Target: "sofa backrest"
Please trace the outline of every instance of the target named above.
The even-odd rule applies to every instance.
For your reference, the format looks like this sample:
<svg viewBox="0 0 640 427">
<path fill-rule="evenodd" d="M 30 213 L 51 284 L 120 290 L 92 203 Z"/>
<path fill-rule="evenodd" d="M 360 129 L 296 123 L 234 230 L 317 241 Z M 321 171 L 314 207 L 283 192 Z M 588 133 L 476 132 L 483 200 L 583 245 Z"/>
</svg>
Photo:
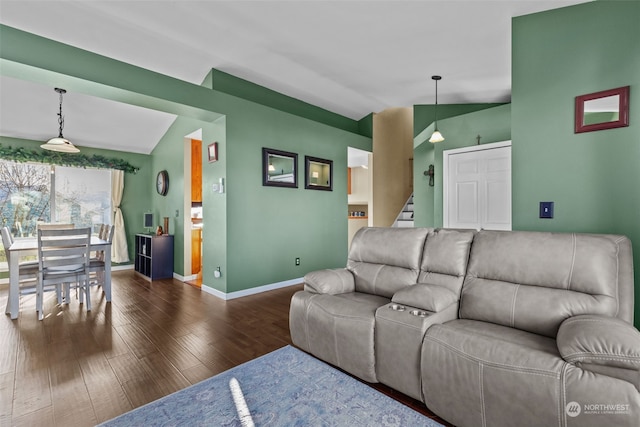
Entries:
<svg viewBox="0 0 640 427">
<path fill-rule="evenodd" d="M 455 295 L 459 295 L 467 269 L 471 245 L 476 231 L 472 230 L 438 229 L 429 231 L 425 245 L 418 278 L 418 282 L 442 286 L 452 291 Z"/>
<path fill-rule="evenodd" d="M 520 232 L 480 231 L 474 236 L 467 273 L 462 289 L 459 316 L 463 318 L 486 321 L 548 336 L 554 338 L 561 323 L 566 318 L 582 314 L 599 314 L 617 317 L 628 322 L 633 323 L 633 265 L 630 241 L 625 236 L 534 232 Z"/>
<path fill-rule="evenodd" d="M 388 297 L 392 297 L 395 292 L 417 282 L 426 236 L 433 229 L 425 228 L 365 228 L 359 229 L 352 240 L 347 263 L 347 269 L 351 271 L 355 278 L 355 291 Z"/>
</svg>

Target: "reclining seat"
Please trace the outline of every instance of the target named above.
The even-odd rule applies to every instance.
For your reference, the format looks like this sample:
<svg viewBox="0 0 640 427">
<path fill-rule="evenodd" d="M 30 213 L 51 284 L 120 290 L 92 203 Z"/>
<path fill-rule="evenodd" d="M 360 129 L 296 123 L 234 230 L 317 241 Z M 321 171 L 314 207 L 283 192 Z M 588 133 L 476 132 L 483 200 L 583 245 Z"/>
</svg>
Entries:
<svg viewBox="0 0 640 427">
<path fill-rule="evenodd" d="M 375 313 L 378 308 L 389 303 L 391 298 L 397 291 L 417 282 L 425 239 L 430 229 L 424 228 L 362 228 L 357 232 L 352 241 L 346 268 L 340 269 L 315 271 L 307 274 L 304 279 L 304 290 L 296 293 L 292 298 L 290 310 L 290 330 L 293 343 L 300 348 L 368 382 L 378 382 L 375 369 L 374 333 Z"/>
<path fill-rule="evenodd" d="M 376 346 L 376 373 L 379 381 L 417 400 L 422 400 L 421 385 L 421 355 L 422 343 L 426 330 L 433 324 L 446 322 L 458 318 L 460 293 L 467 268 L 471 244 L 476 230 L 435 229 L 429 232 L 425 245 L 417 284 L 405 288 L 395 293 L 391 303 L 379 308 L 376 312 L 375 338 Z"/>
<path fill-rule="evenodd" d="M 424 403 L 438 415 L 458 426 L 595 426 L 600 425 L 637 426 L 640 416 L 640 334 L 633 326 L 633 267 L 630 241 L 623 236 L 545 233 L 480 231 L 474 238 L 468 268 L 461 295 L 459 319 L 430 327 L 425 336 L 422 349 L 422 390 Z"/>
</svg>

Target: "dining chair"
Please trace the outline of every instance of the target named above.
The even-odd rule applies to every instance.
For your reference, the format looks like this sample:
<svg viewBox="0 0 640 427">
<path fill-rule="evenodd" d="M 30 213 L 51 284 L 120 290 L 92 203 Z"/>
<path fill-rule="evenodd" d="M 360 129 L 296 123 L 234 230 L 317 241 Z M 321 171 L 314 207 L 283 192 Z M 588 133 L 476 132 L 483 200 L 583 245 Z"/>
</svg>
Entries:
<svg viewBox="0 0 640 427">
<path fill-rule="evenodd" d="M 64 286 L 65 292 L 65 303 L 69 303 L 69 295 L 71 286 L 80 289 L 81 303 L 84 294 L 86 301 L 86 310 L 91 311 L 90 294 L 87 288 L 89 273 L 91 228 L 77 228 L 75 229 L 38 229 L 38 260 L 39 264 L 38 279 L 36 289 L 36 306 L 39 320 L 43 320 L 43 294 L 49 285 Z"/>
<path fill-rule="evenodd" d="M 37 229 L 49 230 L 54 229 L 71 229 L 75 228 L 75 225 L 71 223 L 38 223 L 37 225 Z"/>
<path fill-rule="evenodd" d="M 31 294 L 35 293 L 39 267 L 37 261 L 20 262 L 18 265 L 19 285 L 20 283 L 19 291 L 20 295 Z M 9 227 L 5 226 L 0 229 L 2 237 L 2 241 L 9 266 L 11 266 L 10 260 L 11 254 L 9 249 L 14 240 Z M 61 294 L 59 291 L 58 296 L 59 303 L 61 300 Z"/>
<path fill-rule="evenodd" d="M 96 256 L 90 259 L 89 270 L 91 274 L 89 286 L 100 286 L 104 283 L 105 269 L 105 259 L 104 250 L 96 251 Z M 101 239 L 112 243 L 115 226 L 106 224 L 102 224 L 100 228 L 99 237 Z"/>
</svg>

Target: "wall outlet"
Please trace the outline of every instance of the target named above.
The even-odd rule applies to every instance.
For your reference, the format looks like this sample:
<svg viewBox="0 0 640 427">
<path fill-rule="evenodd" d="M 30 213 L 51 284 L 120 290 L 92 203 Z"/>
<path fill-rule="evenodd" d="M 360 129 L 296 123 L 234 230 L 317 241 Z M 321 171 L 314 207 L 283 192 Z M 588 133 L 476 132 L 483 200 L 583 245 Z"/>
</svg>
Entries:
<svg viewBox="0 0 640 427">
<path fill-rule="evenodd" d="M 301 258 L 297 257 L 295 259 L 295 265 L 298 266 L 300 265 L 300 259 Z"/>
</svg>

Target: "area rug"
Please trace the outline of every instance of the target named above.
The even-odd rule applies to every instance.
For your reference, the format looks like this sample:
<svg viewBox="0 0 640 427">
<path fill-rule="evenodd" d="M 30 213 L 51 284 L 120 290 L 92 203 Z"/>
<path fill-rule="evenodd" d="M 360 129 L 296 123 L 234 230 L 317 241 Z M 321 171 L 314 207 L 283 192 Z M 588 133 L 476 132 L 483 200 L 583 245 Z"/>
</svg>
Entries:
<svg viewBox="0 0 640 427">
<path fill-rule="evenodd" d="M 104 423 L 100 426 L 251 426 L 421 426 L 436 427 L 441 425 L 340 371 L 297 349 L 287 346 L 131 411 Z M 242 394 L 238 397 L 232 394 L 233 389 Z"/>
</svg>

